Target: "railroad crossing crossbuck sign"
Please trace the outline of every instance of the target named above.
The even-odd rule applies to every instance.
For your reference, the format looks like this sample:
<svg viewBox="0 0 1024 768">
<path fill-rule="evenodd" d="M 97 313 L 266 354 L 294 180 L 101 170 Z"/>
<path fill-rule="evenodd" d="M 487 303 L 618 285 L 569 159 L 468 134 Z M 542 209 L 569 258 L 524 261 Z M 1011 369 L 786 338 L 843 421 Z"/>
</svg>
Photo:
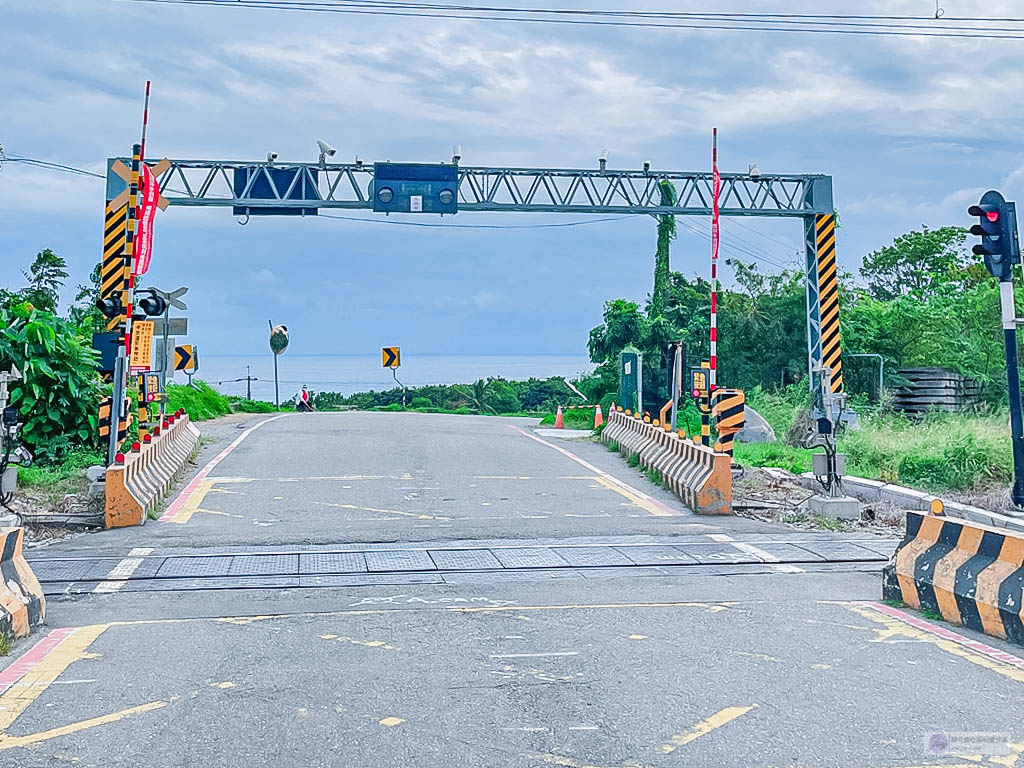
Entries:
<svg viewBox="0 0 1024 768">
<path fill-rule="evenodd" d="M 174 353 L 174 370 L 179 372 L 179 370 L 193 373 L 198 370 L 198 356 L 197 349 L 192 345 L 175 346 Z"/>
<path fill-rule="evenodd" d="M 382 367 L 394 369 L 400 367 L 400 347 L 382 347 Z"/>
</svg>

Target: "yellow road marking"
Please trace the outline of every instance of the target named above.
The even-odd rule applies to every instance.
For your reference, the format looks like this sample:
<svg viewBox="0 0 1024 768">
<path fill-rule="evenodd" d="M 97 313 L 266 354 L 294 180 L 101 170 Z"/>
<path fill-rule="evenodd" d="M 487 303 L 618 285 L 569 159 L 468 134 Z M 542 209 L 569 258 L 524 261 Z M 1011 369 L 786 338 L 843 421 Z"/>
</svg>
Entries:
<svg viewBox="0 0 1024 768">
<path fill-rule="evenodd" d="M 951 654 L 1016 681 L 1024 683 L 1024 670 L 1005 664 L 994 659 L 974 652 L 959 644 L 924 631 L 865 605 L 854 603 L 838 603 L 849 610 L 883 625 L 885 629 L 875 629 L 876 636 L 870 642 L 884 642 L 893 637 L 899 636 L 927 642 Z"/>
<path fill-rule="evenodd" d="M 453 518 L 442 516 L 437 516 L 425 514 L 412 513 L 396 510 L 373 508 L 348 504 L 341 504 L 326 502 L 312 501 L 311 503 L 316 505 L 327 506 L 338 508 L 392 515 L 397 515 L 419 519 L 446 520 L 450 520 Z"/>
<path fill-rule="evenodd" d="M 108 624 L 86 626 L 79 628 L 65 638 L 22 677 L 20 686 L 13 686 L 0 696 L 0 734 L 6 732 L 25 709 L 34 701 L 73 663 L 82 658 L 90 644 L 111 625 Z"/>
<path fill-rule="evenodd" d="M 393 727 L 398 725 L 404 722 L 404 719 L 392 716 L 383 718 L 378 721 L 379 724 L 386 727 Z"/>
<path fill-rule="evenodd" d="M 327 640 L 336 640 L 340 642 L 366 647 L 397 651 L 401 649 L 379 640 L 371 641 L 360 640 L 350 637 L 331 634 L 322 634 L 319 638 Z"/>
<path fill-rule="evenodd" d="M 758 706 L 754 704 L 749 706 L 728 707 L 706 719 L 699 722 L 691 728 L 684 732 L 671 737 L 667 743 L 662 745 L 660 749 L 663 754 L 670 754 L 679 747 L 685 745 L 738 718 L 754 709 Z"/>
<path fill-rule="evenodd" d="M 175 515 L 166 522 L 181 524 L 187 524 L 197 511 L 211 512 L 211 510 L 200 509 L 207 495 L 214 490 L 220 491 L 223 489 L 214 489 L 214 485 L 220 483 L 246 483 L 253 482 L 253 478 L 229 477 L 206 478 L 197 484 L 195 488 Z"/>
<path fill-rule="evenodd" d="M 606 488 L 614 491 L 627 499 L 633 504 L 642 508 L 650 514 L 654 516 L 664 517 L 665 516 L 673 516 L 672 513 L 660 507 L 651 500 L 642 498 L 626 488 L 621 486 L 602 476 L 597 476 L 592 478 Z"/>
<path fill-rule="evenodd" d="M 647 635 L 637 634 L 632 634 L 628 636 L 628 639 L 635 640 L 642 640 L 647 639 Z"/>
<path fill-rule="evenodd" d="M 754 653 L 742 651 L 738 651 L 737 654 L 740 655 L 758 659 L 771 662 L 781 662 L 781 659 L 776 657 L 764 654 L 758 653 Z"/>
<path fill-rule="evenodd" d="M 16 736 L 0 735 L 0 750 L 5 750 L 17 747 L 23 747 L 49 740 L 54 738 L 80 732 L 98 726 L 118 721 L 134 715 L 162 708 L 169 704 L 164 701 L 155 701 L 150 703 L 130 708 L 114 713 L 85 720 L 64 726 L 24 736 Z"/>
<path fill-rule="evenodd" d="M 212 682 L 208 684 L 212 687 L 215 687 L 221 689 L 227 689 L 231 688 L 236 687 L 235 683 L 231 681 L 225 681 L 223 682 Z"/>
</svg>

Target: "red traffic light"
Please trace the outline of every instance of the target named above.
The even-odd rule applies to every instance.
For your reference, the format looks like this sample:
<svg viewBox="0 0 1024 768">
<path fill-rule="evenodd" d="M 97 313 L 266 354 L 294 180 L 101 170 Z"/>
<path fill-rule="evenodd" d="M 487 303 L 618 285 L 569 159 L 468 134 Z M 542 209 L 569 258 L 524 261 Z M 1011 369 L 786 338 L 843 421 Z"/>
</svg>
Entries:
<svg viewBox="0 0 1024 768">
<path fill-rule="evenodd" d="M 986 211 L 985 215 L 990 222 L 996 222 L 999 218 L 999 213 L 997 209 L 992 211 Z"/>
</svg>

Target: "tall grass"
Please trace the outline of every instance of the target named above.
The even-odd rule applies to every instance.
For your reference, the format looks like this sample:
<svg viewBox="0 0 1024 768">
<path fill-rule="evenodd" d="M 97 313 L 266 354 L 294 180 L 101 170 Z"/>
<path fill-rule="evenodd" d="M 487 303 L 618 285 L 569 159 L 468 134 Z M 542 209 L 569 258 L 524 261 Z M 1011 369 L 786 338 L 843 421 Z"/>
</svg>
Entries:
<svg viewBox="0 0 1024 768">
<path fill-rule="evenodd" d="M 935 491 L 980 489 L 1012 480 L 1012 455 L 1007 409 L 976 413 L 932 414 L 925 418 L 912 420 L 901 415 L 881 414 L 863 417 L 861 429 L 847 431 L 840 441 L 840 449 L 847 454 L 848 464 L 852 473 Z"/>
</svg>

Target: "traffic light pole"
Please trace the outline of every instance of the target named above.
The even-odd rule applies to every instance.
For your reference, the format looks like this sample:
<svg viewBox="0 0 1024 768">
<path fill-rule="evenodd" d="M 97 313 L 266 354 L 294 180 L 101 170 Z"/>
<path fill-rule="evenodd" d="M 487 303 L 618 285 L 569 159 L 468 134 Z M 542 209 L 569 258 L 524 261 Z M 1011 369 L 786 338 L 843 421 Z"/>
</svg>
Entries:
<svg viewBox="0 0 1024 768">
<path fill-rule="evenodd" d="M 1021 392 L 1018 356 L 1018 347 L 1013 282 L 999 282 L 1007 370 L 1012 446 L 1014 466 L 1014 481 L 1011 493 L 1012 502 L 1019 507 L 1024 507 L 1024 419 L 1022 415 Z"/>
</svg>

